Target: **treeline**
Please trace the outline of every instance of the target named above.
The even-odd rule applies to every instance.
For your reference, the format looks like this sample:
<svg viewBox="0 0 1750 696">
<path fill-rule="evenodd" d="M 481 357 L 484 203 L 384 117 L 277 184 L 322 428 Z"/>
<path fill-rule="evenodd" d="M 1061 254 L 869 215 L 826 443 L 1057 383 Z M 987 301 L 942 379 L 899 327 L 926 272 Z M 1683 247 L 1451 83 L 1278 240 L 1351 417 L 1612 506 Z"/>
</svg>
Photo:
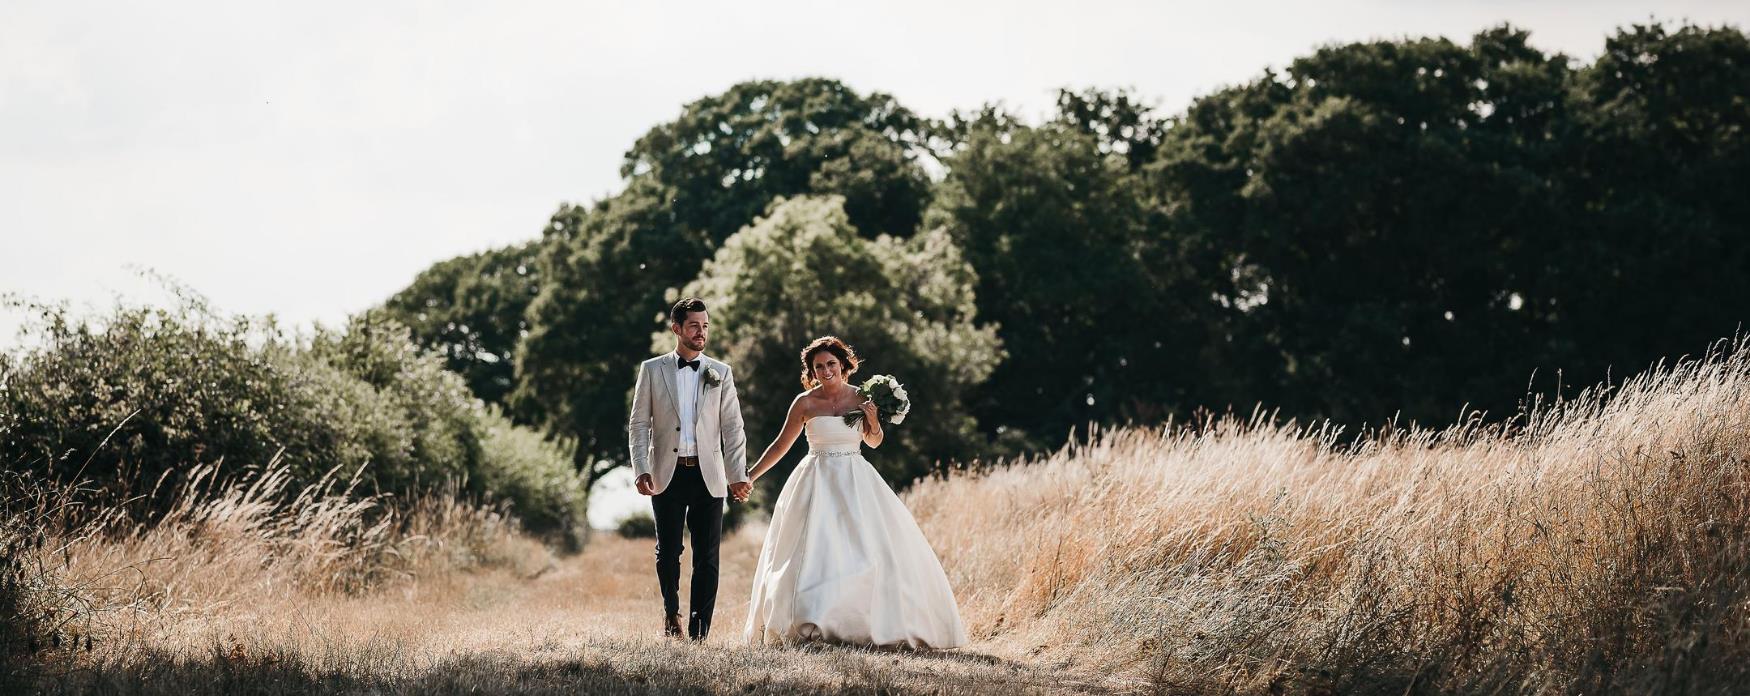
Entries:
<svg viewBox="0 0 1750 696">
<path fill-rule="evenodd" d="M 98 514 L 121 512 L 145 522 L 168 512 L 201 464 L 217 468 L 203 487 L 218 490 L 234 481 L 260 479 L 263 471 L 285 469 L 284 491 L 335 490 L 383 502 L 379 515 L 392 515 L 425 495 L 460 496 L 484 503 L 506 503 L 527 530 L 575 544 L 585 531 L 586 493 L 564 449 L 481 402 L 439 358 L 413 343 L 406 328 L 374 311 L 354 317 L 345 327 L 287 338 L 269 320 L 219 315 L 184 290 L 179 305 L 161 308 L 118 306 L 102 317 L 74 316 L 65 307 L 13 304 L 12 309 L 36 312 L 30 349 L 0 358 L 0 463 L 34 479 L 77 485 L 78 502 Z"/>
<path fill-rule="evenodd" d="M 1505 418 L 1525 396 L 1619 377 L 1733 334 L 1750 314 L 1750 127 L 1750 43 L 1738 29 L 1651 25 L 1619 30 L 1591 64 L 1533 48 L 1525 32 L 1501 26 L 1461 43 L 1432 38 L 1334 45 L 1196 101 L 1182 113 L 1159 114 L 1128 92 L 1063 91 L 1049 120 L 1031 124 L 997 105 L 932 121 L 883 94 L 860 94 L 831 79 L 747 82 L 692 103 L 633 143 L 623 160 L 623 192 L 587 205 L 562 205 L 538 240 L 434 265 L 384 306 L 485 400 L 566 443 L 589 482 L 624 463 L 626 402 L 638 359 L 669 346 L 659 315 L 680 292 L 702 295 L 713 307 L 713 352 L 739 366 L 752 442 L 764 446 L 797 388 L 795 350 L 817 334 L 838 333 L 870 357 L 865 373 L 892 372 L 907 382 L 919 408 L 878 461 L 900 483 L 947 461 L 1054 447 L 1075 427 L 1268 405 L 1286 416 L 1361 424 L 1451 422 L 1465 405 Z"/>
</svg>

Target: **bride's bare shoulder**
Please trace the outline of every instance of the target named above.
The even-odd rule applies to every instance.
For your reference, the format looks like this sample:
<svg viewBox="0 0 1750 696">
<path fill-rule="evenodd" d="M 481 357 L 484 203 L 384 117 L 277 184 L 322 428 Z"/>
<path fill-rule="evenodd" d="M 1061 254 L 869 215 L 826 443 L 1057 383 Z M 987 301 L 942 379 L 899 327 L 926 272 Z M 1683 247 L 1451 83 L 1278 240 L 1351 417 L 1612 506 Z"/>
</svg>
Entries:
<svg viewBox="0 0 1750 696">
<path fill-rule="evenodd" d="M 818 409 L 820 400 L 817 394 L 818 388 L 813 388 L 800 393 L 793 399 L 790 409 L 791 413 L 804 419 L 809 418 L 811 410 Z"/>
</svg>

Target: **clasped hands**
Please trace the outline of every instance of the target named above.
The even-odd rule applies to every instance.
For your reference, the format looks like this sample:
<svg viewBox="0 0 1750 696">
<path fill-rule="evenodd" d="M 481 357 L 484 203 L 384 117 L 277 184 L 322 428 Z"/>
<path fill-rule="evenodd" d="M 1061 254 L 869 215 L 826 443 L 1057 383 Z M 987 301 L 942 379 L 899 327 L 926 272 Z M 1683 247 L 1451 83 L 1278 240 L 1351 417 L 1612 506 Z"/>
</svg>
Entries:
<svg viewBox="0 0 1750 696">
<path fill-rule="evenodd" d="M 729 484 L 729 497 L 736 502 L 745 502 L 751 494 L 752 486 L 751 482 L 738 482 Z M 652 496 L 656 493 L 654 488 L 653 479 L 650 474 L 643 474 L 637 477 L 635 484 L 638 493 L 645 496 Z"/>
</svg>

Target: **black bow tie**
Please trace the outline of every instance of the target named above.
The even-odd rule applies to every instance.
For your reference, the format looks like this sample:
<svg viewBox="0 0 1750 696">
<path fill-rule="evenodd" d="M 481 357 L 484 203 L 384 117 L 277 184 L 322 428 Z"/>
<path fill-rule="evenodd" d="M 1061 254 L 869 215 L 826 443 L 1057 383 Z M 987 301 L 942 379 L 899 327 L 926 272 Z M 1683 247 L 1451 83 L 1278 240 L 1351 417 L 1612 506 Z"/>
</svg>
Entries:
<svg viewBox="0 0 1750 696">
<path fill-rule="evenodd" d="M 691 368 L 697 371 L 700 367 L 700 361 L 697 359 L 689 361 L 680 359 L 677 355 L 678 366 L 677 370 L 683 368 Z"/>
</svg>

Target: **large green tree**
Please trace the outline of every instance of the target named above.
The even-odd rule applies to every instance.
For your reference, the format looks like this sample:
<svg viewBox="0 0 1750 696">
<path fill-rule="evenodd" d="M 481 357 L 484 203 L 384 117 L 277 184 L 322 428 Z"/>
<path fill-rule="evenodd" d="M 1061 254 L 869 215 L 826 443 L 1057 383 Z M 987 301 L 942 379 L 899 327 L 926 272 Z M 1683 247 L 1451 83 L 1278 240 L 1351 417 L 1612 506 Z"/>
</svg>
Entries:
<svg viewBox="0 0 1750 696">
<path fill-rule="evenodd" d="M 987 432 L 981 455 L 1056 444 L 1069 429 L 1091 422 L 1158 419 L 1200 407 L 1270 405 L 1290 415 L 1375 423 L 1394 417 L 1444 423 L 1466 402 L 1504 416 L 1513 410 L 1530 376 L 1586 385 L 1732 333 L 1750 312 L 1750 238 L 1745 196 L 1750 50 L 1738 29 L 1652 26 L 1619 31 L 1591 66 L 1535 49 L 1525 32 L 1501 26 L 1464 41 L 1417 39 L 1331 45 L 1163 118 L 1126 92 L 1064 91 L 1051 120 L 1031 125 L 994 106 L 927 124 L 884 94 L 862 95 L 828 79 L 747 82 L 685 106 L 676 120 L 653 127 L 625 154 L 626 191 L 596 205 L 562 207 L 539 243 L 437 266 L 391 304 L 427 346 L 439 346 L 482 396 L 498 399 L 509 381 L 515 414 L 579 445 L 577 464 L 596 477 L 624 461 L 623 410 L 636 359 L 647 352 L 664 308 L 725 243 L 780 197 L 839 196 L 846 229 L 863 240 L 941 236 L 972 269 L 978 318 L 998 327 L 1007 357 L 999 379 L 965 382 L 965 410 Z M 921 165 L 935 157 L 945 176 L 932 186 Z M 537 285 L 536 299 L 520 314 L 517 299 Z M 739 310 L 722 328 L 760 320 Z M 779 269 L 747 284 L 773 283 L 790 273 Z M 500 358 L 515 345 L 514 373 Z"/>
<path fill-rule="evenodd" d="M 694 278 L 714 248 L 779 196 L 819 193 L 842 195 L 847 212 L 870 230 L 902 236 L 912 235 L 929 189 L 922 167 L 924 124 L 886 95 L 862 96 L 834 80 L 807 79 L 790 82 L 752 81 L 687 105 L 677 120 L 651 128 L 626 155 L 624 192 L 592 206 L 565 206 L 550 220 L 539 265 L 541 290 L 527 312 L 528 334 L 519 346 L 512 403 L 518 414 L 542 423 L 554 435 L 576 443 L 577 464 L 592 482 L 626 461 L 625 410 L 637 363 L 647 352 L 651 330 L 658 330 L 674 289 Z"/>
<path fill-rule="evenodd" d="M 488 403 L 503 405 L 514 384 L 514 359 L 517 344 L 526 328 L 525 313 L 540 287 L 537 261 L 542 243 L 538 240 L 442 261 L 421 272 L 408 287 L 384 302 L 383 312 L 408 327 L 415 342 L 444 356 L 447 368 L 462 375 L 475 395 Z"/>
<path fill-rule="evenodd" d="M 665 313 L 662 293 L 691 279 L 711 246 L 702 233 L 676 223 L 665 189 L 651 178 L 638 178 L 621 194 L 590 207 L 568 206 L 553 215 L 541 263 L 543 287 L 528 309 L 529 333 L 519 345 L 516 361 L 516 387 L 511 396 L 512 408 L 544 426 L 548 432 L 575 445 L 576 464 L 591 485 L 626 460 L 626 398 L 651 330 Z"/>
<path fill-rule="evenodd" d="M 1505 28 L 1482 33 L 1467 47 L 1441 39 L 1363 43 L 1324 48 L 1252 83 L 1202 98 L 1170 130 L 1149 178 L 1170 232 L 1197 250 L 1196 272 L 1215 287 L 1222 348 L 1210 351 L 1214 379 L 1204 402 L 1280 405 L 1293 414 L 1378 422 L 1399 414 L 1425 420 L 1449 419 L 1467 398 L 1497 397 L 1496 405 L 1510 406 L 1535 365 L 1525 339 L 1534 321 L 1514 296 L 1538 265 L 1523 255 L 1527 239 L 1562 223 L 1557 175 L 1567 136 L 1564 102 L 1568 60 L 1529 48 L 1524 33 Z"/>
<path fill-rule="evenodd" d="M 1012 438 L 1018 429 L 1032 435 L 1015 446 L 1057 445 L 1071 428 L 1099 421 L 1160 416 L 1160 403 L 1175 403 L 1198 369 L 1193 354 L 1204 343 L 1192 318 L 1199 294 L 1184 291 L 1185 280 L 1172 241 L 1155 234 L 1135 155 L 1153 153 L 1160 131 L 1150 115 L 1123 95 L 1065 92 L 1060 100 L 1061 117 L 1033 128 L 989 109 L 973 118 L 958 118 L 948 130 L 956 144 L 926 224 L 946 230 L 978 272 L 979 315 L 997 323 L 1011 358 L 1002 378 L 981 386 L 975 400 L 978 418 L 1001 439 Z"/>
<path fill-rule="evenodd" d="M 650 129 L 626 154 L 622 176 L 651 176 L 669 189 L 671 207 L 680 225 L 706 231 L 716 243 L 745 225 L 775 197 L 808 194 L 841 194 L 852 223 L 865 235 L 887 234 L 907 236 L 916 228 L 929 194 L 929 181 L 918 161 L 928 155 L 929 126 L 887 94 L 862 95 L 835 79 L 809 78 L 792 81 L 749 81 L 687 105 L 677 119 Z"/>
<path fill-rule="evenodd" d="M 915 407 L 905 423 L 888 427 L 886 442 L 872 461 L 888 480 L 902 486 L 949 460 L 978 455 L 976 423 L 965 402 L 971 389 L 988 378 L 1005 357 L 992 326 L 976 323 L 975 274 L 951 239 L 939 229 L 905 240 L 883 235 L 871 241 L 860 236 L 846 215 L 842 196 L 781 199 L 764 216 L 728 239 L 682 293 L 703 298 L 712 311 L 714 352 L 736 366 L 749 440 L 749 466 L 777 434 L 793 397 L 802 391 L 800 350 L 814 338 L 834 334 L 853 346 L 864 360 L 854 384 L 875 374 L 892 374 L 905 384 Z M 801 442 L 766 481 L 772 492 L 807 447 Z M 653 350 L 672 347 L 672 336 L 660 331 L 649 338 Z"/>
<path fill-rule="evenodd" d="M 1628 27 L 1607 40 L 1603 54 L 1572 80 L 1571 104 L 1576 134 L 1559 176 L 1570 223 L 1550 230 L 1525 230 L 1539 245 L 1531 250 L 1542 267 L 1522 285 L 1527 307 L 1539 320 L 1541 350 L 1547 365 L 1565 367 L 1570 382 L 1583 385 L 1603 378 L 1608 369 L 1618 376 L 1638 371 L 1654 360 L 1698 351 L 1710 340 L 1740 332 L 1750 317 L 1750 181 L 1750 40 L 1738 29 L 1683 26 L 1671 31 L 1657 25 Z"/>
<path fill-rule="evenodd" d="M 1735 331 L 1750 311 L 1750 234 L 1746 234 L 1746 96 L 1750 94 L 1750 57 L 1743 34 L 1732 29 L 1638 27 L 1618 33 L 1595 64 L 1575 70 L 1570 59 L 1531 48 L 1527 33 L 1503 26 L 1480 33 L 1465 46 L 1437 38 L 1330 46 L 1252 82 L 1202 98 L 1170 126 L 1145 181 L 1193 273 L 1211 283 L 1219 309 L 1207 324 L 1219 339 L 1207 353 L 1210 380 L 1195 401 L 1213 405 L 1264 402 L 1292 413 L 1355 423 L 1402 417 L 1429 422 L 1448 422 L 1463 404 L 1511 414 L 1532 375 L 1534 388 L 1583 385 L 1637 371 L 1655 359 L 1694 351 Z"/>
<path fill-rule="evenodd" d="M 1152 108 L 1140 102 L 1137 97 L 1125 91 L 1112 92 L 1095 89 L 1080 91 L 1060 90 L 1057 100 L 1057 122 L 1096 137 L 1100 153 L 1121 155 L 1132 168 L 1139 168 L 1155 159 L 1164 136 L 1166 122 L 1155 114 Z"/>
</svg>

